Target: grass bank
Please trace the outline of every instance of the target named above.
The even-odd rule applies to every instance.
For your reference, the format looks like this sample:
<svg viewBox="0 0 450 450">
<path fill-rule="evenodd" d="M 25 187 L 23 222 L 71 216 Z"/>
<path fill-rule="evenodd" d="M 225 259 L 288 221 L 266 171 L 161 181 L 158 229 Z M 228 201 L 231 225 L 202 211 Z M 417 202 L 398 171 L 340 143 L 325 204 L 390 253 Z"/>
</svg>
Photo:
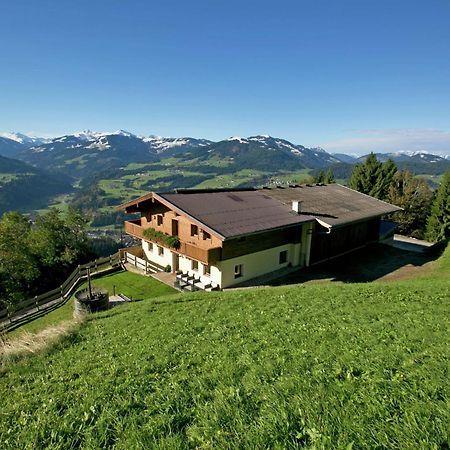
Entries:
<svg viewBox="0 0 450 450">
<path fill-rule="evenodd" d="M 110 295 L 121 293 L 134 300 L 139 300 L 157 297 L 177 292 L 176 290 L 157 281 L 150 277 L 144 277 L 131 272 L 123 271 L 99 278 L 93 278 L 92 283 L 93 286 L 101 286 L 107 289 Z M 63 321 L 71 320 L 73 316 L 73 296 L 63 306 L 37 319 L 14 330 L 8 334 L 8 339 L 15 339 L 25 333 L 30 333 L 34 334 L 40 332 L 49 327 L 57 326 Z M 85 282 L 79 289 L 88 286 Z"/>
<path fill-rule="evenodd" d="M 72 335 L 49 353 L 39 355 L 9 368 L 0 378 L 0 440 L 3 448 L 163 448 L 312 448 L 443 449 L 449 447 L 450 398 L 449 363 L 450 251 L 446 251 L 432 272 L 417 280 L 388 283 L 298 285 L 220 293 L 161 296 L 92 316 L 77 334 Z"/>
</svg>

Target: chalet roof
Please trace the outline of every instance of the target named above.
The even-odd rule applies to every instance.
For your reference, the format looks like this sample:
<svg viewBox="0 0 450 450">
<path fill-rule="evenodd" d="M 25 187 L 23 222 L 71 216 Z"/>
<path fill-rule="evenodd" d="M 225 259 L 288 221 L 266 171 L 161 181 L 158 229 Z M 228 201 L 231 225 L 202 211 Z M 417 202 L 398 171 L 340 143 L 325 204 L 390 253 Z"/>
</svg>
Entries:
<svg viewBox="0 0 450 450">
<path fill-rule="evenodd" d="M 287 187 L 265 188 L 258 191 L 261 192 L 272 198 L 281 202 L 287 206 L 291 207 L 293 200 L 302 201 L 301 210 L 303 214 L 313 216 L 320 222 L 325 224 L 330 227 L 336 227 L 355 222 L 392 213 L 403 209 L 338 184 L 318 184 L 316 185 L 302 185 Z"/>
<path fill-rule="evenodd" d="M 181 214 L 185 214 L 194 222 L 223 239 L 290 226 L 315 220 L 328 227 L 337 227 L 399 211 L 402 209 L 395 206 L 337 184 L 318 184 L 256 189 L 182 190 L 166 193 L 150 193 L 124 204 L 118 208 L 131 212 L 135 212 L 146 208 L 146 204 L 155 200 L 165 204 Z M 292 211 L 292 201 L 301 201 L 301 214 Z"/>
<path fill-rule="evenodd" d="M 314 220 L 314 218 L 307 215 L 294 213 L 284 204 L 262 192 L 255 190 L 218 191 L 191 191 L 187 190 L 174 193 L 158 193 L 155 197 L 160 197 L 174 206 L 202 223 L 225 238 L 237 236 L 294 225 Z"/>
</svg>

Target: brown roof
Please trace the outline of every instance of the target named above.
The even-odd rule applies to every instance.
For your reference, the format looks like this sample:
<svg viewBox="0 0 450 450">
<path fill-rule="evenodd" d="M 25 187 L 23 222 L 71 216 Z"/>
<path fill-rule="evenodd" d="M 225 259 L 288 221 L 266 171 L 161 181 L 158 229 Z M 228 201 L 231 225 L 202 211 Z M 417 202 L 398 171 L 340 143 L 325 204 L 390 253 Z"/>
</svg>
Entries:
<svg viewBox="0 0 450 450">
<path fill-rule="evenodd" d="M 283 203 L 287 206 L 291 207 L 293 200 L 302 201 L 301 210 L 303 214 L 314 216 L 318 220 L 326 224 L 331 227 L 341 226 L 346 224 L 380 216 L 402 210 L 401 208 L 358 192 L 338 184 L 331 184 L 327 185 L 304 185 L 293 187 L 262 189 L 259 191 Z"/>
<path fill-rule="evenodd" d="M 287 206 L 262 192 L 254 190 L 236 191 L 216 191 L 198 192 L 186 190 L 178 193 L 158 193 L 155 198 L 160 197 L 188 215 L 196 219 L 225 238 L 237 236 L 294 225 L 314 220 L 314 218 L 304 214 L 296 214 Z"/>
</svg>

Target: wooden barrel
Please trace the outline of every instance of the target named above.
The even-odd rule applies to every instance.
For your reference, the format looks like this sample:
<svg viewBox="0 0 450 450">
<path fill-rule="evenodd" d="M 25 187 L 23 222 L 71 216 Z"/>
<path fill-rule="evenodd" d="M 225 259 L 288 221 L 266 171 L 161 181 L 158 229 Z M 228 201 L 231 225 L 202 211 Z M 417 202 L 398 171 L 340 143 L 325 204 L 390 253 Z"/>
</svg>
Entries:
<svg viewBox="0 0 450 450">
<path fill-rule="evenodd" d="M 84 289 L 79 291 L 75 293 L 74 312 L 74 316 L 78 316 L 84 314 L 91 313 L 108 309 L 109 301 L 109 295 L 107 290 L 103 288 L 92 288 L 92 297 L 89 296 L 89 289 Z"/>
</svg>

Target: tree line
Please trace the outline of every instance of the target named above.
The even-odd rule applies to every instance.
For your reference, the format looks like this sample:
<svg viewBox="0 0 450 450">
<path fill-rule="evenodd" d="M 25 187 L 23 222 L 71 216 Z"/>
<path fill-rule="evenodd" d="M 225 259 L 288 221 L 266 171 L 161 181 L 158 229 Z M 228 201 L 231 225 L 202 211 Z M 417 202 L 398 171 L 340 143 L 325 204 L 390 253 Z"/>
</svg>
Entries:
<svg viewBox="0 0 450 450">
<path fill-rule="evenodd" d="M 409 170 L 399 170 L 392 159 L 382 164 L 372 152 L 363 163 L 356 164 L 349 179 L 348 186 L 358 191 L 403 208 L 403 211 L 394 214 L 393 218 L 398 224 L 398 233 L 421 239 L 425 238 L 432 242 L 437 242 L 450 239 L 450 171 L 445 173 L 437 190 L 433 192 L 424 178 L 416 178 Z"/>
<path fill-rule="evenodd" d="M 84 263 L 96 257 L 87 234 L 87 219 L 77 210 L 70 208 L 67 212 L 63 213 L 57 209 L 51 209 L 48 213 L 38 216 L 33 224 L 26 216 L 16 212 L 9 212 L 4 214 L 0 221 L 0 309 L 56 287 L 66 278 L 76 265 Z"/>
</svg>

